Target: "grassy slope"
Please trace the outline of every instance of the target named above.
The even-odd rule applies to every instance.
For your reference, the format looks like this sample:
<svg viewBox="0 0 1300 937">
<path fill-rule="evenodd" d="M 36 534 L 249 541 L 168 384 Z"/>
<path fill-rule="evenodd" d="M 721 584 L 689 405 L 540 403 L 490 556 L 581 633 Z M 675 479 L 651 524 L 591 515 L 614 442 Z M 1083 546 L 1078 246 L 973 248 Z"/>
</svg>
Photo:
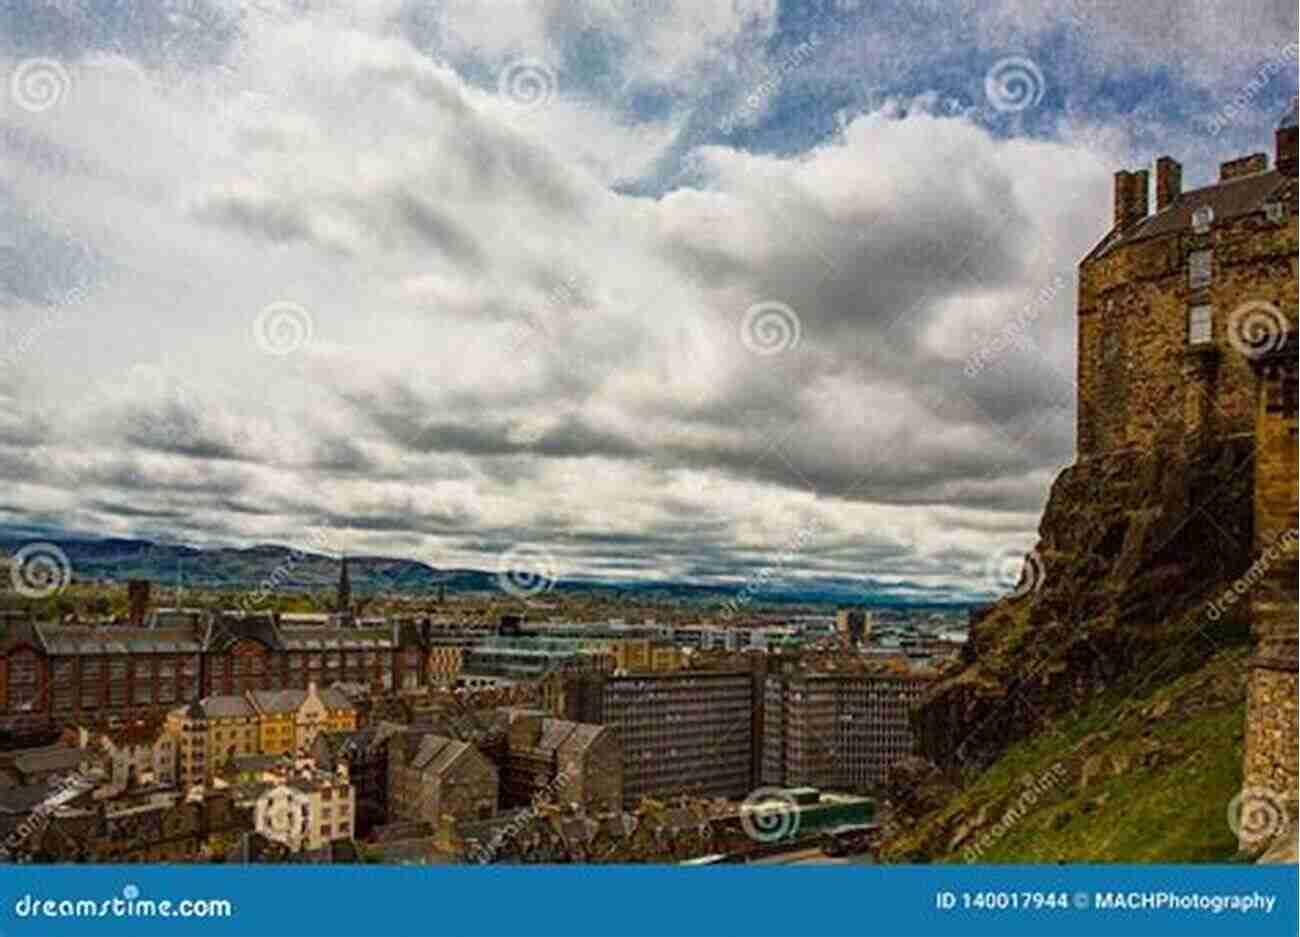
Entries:
<svg viewBox="0 0 1300 937">
<path fill-rule="evenodd" d="M 1108 693 L 1012 748 L 949 803 L 885 844 L 885 861 L 908 861 L 923 856 L 937 862 L 969 862 L 965 849 L 994 827 L 1021 796 L 1023 779 L 1050 778 L 1053 764 L 1064 766 L 1064 781 L 1039 785 L 1044 794 L 974 861 L 988 862 L 1131 862 L 1226 861 L 1236 856 L 1236 840 L 1227 823 L 1227 803 L 1240 789 L 1247 650 L 1237 648 L 1219 653 L 1198 670 L 1133 698 Z"/>
</svg>

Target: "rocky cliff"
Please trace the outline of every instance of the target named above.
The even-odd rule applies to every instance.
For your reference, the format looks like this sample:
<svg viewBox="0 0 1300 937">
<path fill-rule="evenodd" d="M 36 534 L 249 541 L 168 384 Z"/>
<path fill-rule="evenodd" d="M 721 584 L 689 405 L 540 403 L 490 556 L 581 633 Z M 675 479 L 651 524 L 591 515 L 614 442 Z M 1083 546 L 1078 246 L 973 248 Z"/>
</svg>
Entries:
<svg viewBox="0 0 1300 937">
<path fill-rule="evenodd" d="M 1250 566 L 1253 550 L 1253 447 L 1250 438 L 1235 438 L 1198 451 L 1128 451 L 1091 459 L 1062 471 L 1053 486 L 1040 526 L 1040 540 L 1014 593 L 990 608 L 974 624 L 961 665 L 948 671 L 927 693 L 915 715 L 920 757 L 901 765 L 893 786 L 894 825 L 882 858 L 909 861 L 956 859 L 997 830 L 1020 825 L 1040 838 L 1017 853 L 1017 837 L 998 838 L 1007 858 L 1088 858 L 1087 848 L 1098 850 L 1096 858 L 1135 859 L 1154 842 L 1150 835 L 1110 852 L 1126 823 L 1123 802 L 1136 797 L 1157 812 L 1166 809 L 1166 798 L 1198 789 L 1207 813 L 1191 841 L 1163 844 L 1170 855 L 1193 861 L 1230 854 L 1235 840 L 1224 819 L 1227 803 L 1240 783 L 1241 737 L 1249 622 L 1245 601 L 1224 607 L 1221 598 Z M 1124 786 L 1145 772 L 1154 780 L 1145 792 Z M 1053 833 L 1073 822 L 1079 828 L 1053 845 Z"/>
<path fill-rule="evenodd" d="M 996 604 L 974 625 L 961 669 L 946 676 L 927 695 L 917 715 L 921 755 L 955 778 L 969 777 L 986 767 L 1004 750 L 1102 691 L 1165 684 L 1203 664 L 1216 651 L 1248 641 L 1249 627 L 1244 602 L 1225 609 L 1210 604 L 1248 568 L 1252 557 L 1252 443 L 1239 437 L 1187 457 L 1182 451 L 1124 452 L 1089 460 L 1064 470 L 1054 484 L 1040 527 L 1039 545 L 1027 561 L 1017 594 Z"/>
</svg>

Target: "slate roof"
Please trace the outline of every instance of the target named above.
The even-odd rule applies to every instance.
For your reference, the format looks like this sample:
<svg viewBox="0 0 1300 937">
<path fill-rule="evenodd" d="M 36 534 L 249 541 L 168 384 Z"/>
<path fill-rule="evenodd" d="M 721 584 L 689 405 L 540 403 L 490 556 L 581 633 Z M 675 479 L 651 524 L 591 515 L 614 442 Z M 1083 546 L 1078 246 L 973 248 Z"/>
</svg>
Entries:
<svg viewBox="0 0 1300 937">
<path fill-rule="evenodd" d="M 1265 203 L 1284 197 L 1292 180 L 1274 169 L 1246 175 L 1180 194 L 1170 205 L 1122 231 L 1112 231 L 1089 256 L 1089 260 L 1107 253 L 1114 248 L 1165 235 L 1192 230 L 1192 215 L 1202 207 L 1212 208 L 1214 224 L 1262 211 Z"/>
<path fill-rule="evenodd" d="M 242 696 L 232 695 L 209 696 L 198 702 L 207 718 L 218 718 L 251 717 L 257 715 L 254 709 Z"/>
</svg>

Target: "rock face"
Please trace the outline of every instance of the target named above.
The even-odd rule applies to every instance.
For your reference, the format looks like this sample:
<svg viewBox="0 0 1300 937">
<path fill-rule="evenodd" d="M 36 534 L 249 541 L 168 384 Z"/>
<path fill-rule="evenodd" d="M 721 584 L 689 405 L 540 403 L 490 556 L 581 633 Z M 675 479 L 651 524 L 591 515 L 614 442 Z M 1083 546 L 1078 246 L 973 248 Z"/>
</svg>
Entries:
<svg viewBox="0 0 1300 937">
<path fill-rule="evenodd" d="M 915 717 L 921 755 L 952 776 L 970 776 L 989 764 L 1007 747 L 1102 690 L 1165 683 L 1203 664 L 1214 651 L 1249 640 L 1249 615 L 1244 602 L 1227 607 L 1212 603 L 1250 566 L 1253 532 L 1252 441 L 1238 436 L 1188 455 L 1180 451 L 1125 451 L 1086 460 L 1063 471 L 1054 484 L 1040 527 L 1038 549 L 1028 558 L 1017 594 L 1001 601 L 973 624 L 964 667 L 930 688 Z"/>
</svg>

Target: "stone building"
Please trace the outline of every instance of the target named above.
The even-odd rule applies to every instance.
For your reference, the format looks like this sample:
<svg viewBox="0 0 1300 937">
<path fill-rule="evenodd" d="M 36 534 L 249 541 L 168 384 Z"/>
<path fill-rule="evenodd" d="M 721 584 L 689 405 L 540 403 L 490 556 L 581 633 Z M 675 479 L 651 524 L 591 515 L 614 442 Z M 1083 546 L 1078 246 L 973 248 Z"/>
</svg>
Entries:
<svg viewBox="0 0 1300 937">
<path fill-rule="evenodd" d="M 1267 154 L 1255 153 L 1222 163 L 1217 183 L 1185 193 L 1181 188 L 1181 165 L 1167 156 L 1156 161 L 1155 213 L 1148 212 L 1147 171 L 1116 173 L 1113 229 L 1080 265 L 1078 361 L 1078 460 L 1133 450 L 1200 452 L 1231 439 L 1254 441 L 1252 565 L 1219 600 L 1223 606 L 1248 606 L 1255 647 L 1250 671 L 1243 775 L 1247 811 L 1262 798 L 1272 814 L 1297 814 L 1297 508 L 1297 117 L 1295 101 L 1275 132 L 1272 167 Z M 1243 819 L 1243 845 L 1250 838 Z"/>
<path fill-rule="evenodd" d="M 388 823 L 388 749 L 392 740 L 408 730 L 401 725 L 389 722 L 380 722 L 355 731 L 322 732 L 317 735 L 310 750 L 311 758 L 321 770 L 336 771 L 341 767 L 345 769 L 355 792 L 355 824 L 358 837 L 364 838 L 375 828 Z"/>
<path fill-rule="evenodd" d="M 139 786 L 174 787 L 177 779 L 178 739 L 166 730 L 162 718 L 151 717 L 91 730 L 82 727 L 76 731 L 79 747 L 102 755 L 108 778 L 102 794 L 109 797 Z"/>
<path fill-rule="evenodd" d="M 1297 718 L 1297 681 L 1300 659 L 1297 637 L 1297 526 L 1298 473 L 1297 454 L 1297 343 L 1293 332 L 1282 346 L 1254 361 L 1259 378 L 1255 470 L 1255 542 L 1257 560 L 1247 575 L 1255 649 L 1248 681 L 1248 702 L 1243 780 L 1247 800 L 1261 798 L 1279 801 L 1268 806 L 1284 811 L 1292 823 L 1287 833 L 1294 841 L 1297 816 L 1297 770 L 1300 763 L 1300 722 Z M 1263 845 L 1247 841 L 1260 832 L 1242 827 L 1243 846 Z"/>
<path fill-rule="evenodd" d="M 1276 134 L 1274 167 L 1263 152 L 1223 162 L 1217 183 L 1183 192 L 1181 164 L 1166 155 L 1155 162 L 1155 211 L 1149 211 L 1147 170 L 1115 174 L 1114 227 L 1080 264 L 1078 304 L 1078 454 L 1080 460 L 1128 449 L 1199 448 L 1212 439 L 1254 433 L 1255 385 L 1250 356 L 1276 342 L 1296 321 L 1297 270 L 1296 147 L 1293 115 Z"/>
<path fill-rule="evenodd" d="M 430 733 L 407 732 L 393 738 L 388 746 L 388 805 L 390 820 L 425 821 L 437 830 L 446 816 L 456 819 L 488 819 L 496 813 L 499 793 L 499 776 L 497 768 L 473 744 Z"/>
<path fill-rule="evenodd" d="M 508 726 L 498 758 L 501 786 L 501 807 L 505 809 L 527 805 L 540 795 L 551 801 L 590 810 L 612 810 L 621 808 L 623 801 L 623 752 L 617 733 L 603 726 L 552 718 L 540 710 L 512 709 L 506 711 Z"/>
</svg>

